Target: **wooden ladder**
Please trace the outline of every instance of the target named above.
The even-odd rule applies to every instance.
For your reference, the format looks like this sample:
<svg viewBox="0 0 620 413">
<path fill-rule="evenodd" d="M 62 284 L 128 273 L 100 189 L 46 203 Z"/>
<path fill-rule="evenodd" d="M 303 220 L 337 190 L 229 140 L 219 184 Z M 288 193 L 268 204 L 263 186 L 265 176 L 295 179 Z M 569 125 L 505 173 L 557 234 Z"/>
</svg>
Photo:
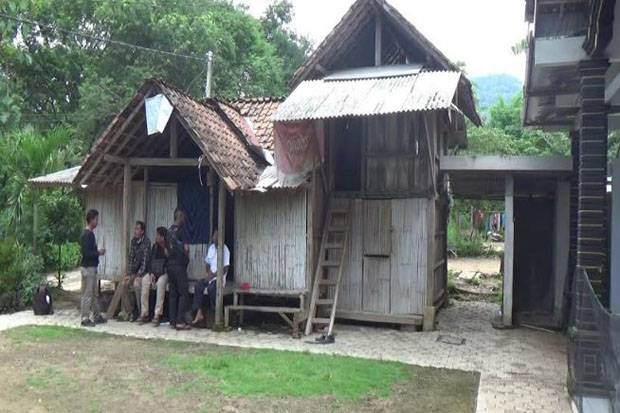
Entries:
<svg viewBox="0 0 620 413">
<path fill-rule="evenodd" d="M 328 325 L 326 336 L 331 336 L 333 331 L 339 292 L 344 265 L 347 252 L 350 228 L 351 201 L 347 199 L 339 199 L 338 205 L 332 198 L 324 225 L 323 235 L 318 257 L 318 261 L 315 274 L 308 318 L 304 334 L 309 335 L 315 325 Z M 320 310 L 325 314 L 329 313 L 329 317 L 323 316 L 316 310 Z"/>
</svg>

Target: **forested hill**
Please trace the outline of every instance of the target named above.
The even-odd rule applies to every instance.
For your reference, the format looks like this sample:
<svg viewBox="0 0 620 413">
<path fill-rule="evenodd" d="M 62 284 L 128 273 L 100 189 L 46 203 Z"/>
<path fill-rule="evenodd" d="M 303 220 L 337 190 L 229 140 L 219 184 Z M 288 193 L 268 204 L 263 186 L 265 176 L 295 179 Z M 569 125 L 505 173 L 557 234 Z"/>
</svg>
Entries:
<svg viewBox="0 0 620 413">
<path fill-rule="evenodd" d="M 508 101 L 516 94 L 522 90 L 522 82 L 514 76 L 507 74 L 495 74 L 475 77 L 471 78 L 474 86 L 480 112 L 485 113 L 502 97 L 504 101 Z"/>
</svg>

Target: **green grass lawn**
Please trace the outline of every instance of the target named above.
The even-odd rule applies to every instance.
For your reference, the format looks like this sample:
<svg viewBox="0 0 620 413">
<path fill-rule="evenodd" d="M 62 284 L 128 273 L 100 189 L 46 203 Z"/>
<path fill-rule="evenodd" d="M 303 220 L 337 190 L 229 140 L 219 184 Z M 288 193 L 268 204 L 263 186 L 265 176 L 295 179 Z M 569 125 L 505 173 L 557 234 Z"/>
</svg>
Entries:
<svg viewBox="0 0 620 413">
<path fill-rule="evenodd" d="M 470 412 L 474 410 L 478 381 L 478 374 L 452 370 L 425 368 L 396 363 L 337 356 L 267 350 L 257 350 L 157 340 L 143 340 L 119 337 L 89 331 L 49 326 L 27 326 L 0 333 L 0 373 L 5 379 L 0 389 L 0 411 L 59 411 L 119 411 L 128 409 L 138 412 L 181 411 L 298 412 L 347 411 Z"/>
</svg>

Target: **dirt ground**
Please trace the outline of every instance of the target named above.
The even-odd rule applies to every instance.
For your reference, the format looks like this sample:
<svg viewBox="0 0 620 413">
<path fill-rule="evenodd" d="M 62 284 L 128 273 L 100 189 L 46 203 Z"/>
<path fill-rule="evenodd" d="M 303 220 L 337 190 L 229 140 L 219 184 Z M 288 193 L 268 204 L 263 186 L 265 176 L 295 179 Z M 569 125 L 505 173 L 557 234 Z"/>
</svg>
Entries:
<svg viewBox="0 0 620 413">
<path fill-rule="evenodd" d="M 150 413 L 168 411 L 189 412 L 307 412 L 330 411 L 383 412 L 474 412 L 479 378 L 477 373 L 403 365 L 410 373 L 407 380 L 398 382 L 393 386 L 389 397 L 369 396 L 355 400 L 341 399 L 333 396 L 299 397 L 235 396 L 226 395 L 219 389 L 217 380 L 178 369 L 163 362 L 172 356 L 213 355 L 224 352 L 264 351 L 166 341 L 133 339 L 58 327 L 36 327 L 26 326 L 0 333 L 0 374 L 3 378 L 3 384 L 0 388 L 0 412 L 86 412 L 129 411 Z"/>
</svg>

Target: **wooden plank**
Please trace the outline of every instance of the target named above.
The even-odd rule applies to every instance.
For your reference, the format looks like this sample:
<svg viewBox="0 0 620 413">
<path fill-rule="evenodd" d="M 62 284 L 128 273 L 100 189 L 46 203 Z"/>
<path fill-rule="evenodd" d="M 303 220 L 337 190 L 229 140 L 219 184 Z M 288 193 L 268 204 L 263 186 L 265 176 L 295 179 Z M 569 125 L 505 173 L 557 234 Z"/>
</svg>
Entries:
<svg viewBox="0 0 620 413">
<path fill-rule="evenodd" d="M 363 302 L 362 307 L 365 312 L 375 312 L 385 314 L 389 314 L 390 310 L 390 260 L 388 257 L 384 258 L 380 257 L 369 257 L 365 256 L 363 262 Z"/>
<path fill-rule="evenodd" d="M 382 63 L 382 53 L 383 31 L 383 22 L 379 13 L 375 18 L 375 66 L 380 66 Z"/>
<path fill-rule="evenodd" d="M 391 201 L 387 200 L 364 200 L 364 227 L 363 232 L 364 246 L 363 251 L 364 255 L 376 255 L 387 256 L 391 254 L 392 246 L 392 236 Z"/>
<path fill-rule="evenodd" d="M 115 133 L 107 144 L 108 148 L 115 144 L 117 140 L 121 137 L 126 129 L 131 123 L 132 121 L 138 114 L 142 113 L 142 109 L 144 108 L 144 98 L 140 103 L 130 114 L 119 129 Z M 98 156 L 94 163 L 89 170 L 87 170 L 85 174 L 80 183 L 81 184 L 85 184 L 88 179 L 97 168 L 99 164 L 102 160 L 104 156 Z"/>
<path fill-rule="evenodd" d="M 337 308 L 339 315 L 342 310 L 351 311 L 362 311 L 363 275 L 363 224 L 364 220 L 363 207 L 363 200 L 352 200 L 351 213 L 351 225 L 347 248 L 348 252 L 344 267 Z"/>
<path fill-rule="evenodd" d="M 514 240 L 514 178 L 508 175 L 505 182 L 505 214 L 506 218 L 504 248 L 504 267 L 503 290 L 503 306 L 502 310 L 504 326 L 512 326 L 512 320 L 513 298 Z"/>
<path fill-rule="evenodd" d="M 172 158 L 134 157 L 126 158 L 114 155 L 107 154 L 103 156 L 107 162 L 122 164 L 128 163 L 132 166 L 137 166 L 144 167 L 148 166 L 157 167 L 194 167 L 198 166 L 198 159 L 194 158 Z"/>
<path fill-rule="evenodd" d="M 427 267 L 425 272 L 426 276 L 425 278 L 426 282 L 426 293 L 425 306 L 429 307 L 433 306 L 434 300 L 435 279 L 434 278 L 435 248 L 435 237 L 434 237 L 436 222 L 435 199 L 430 199 L 427 205 L 427 209 L 426 209 L 428 220 L 425 230 L 428 234 L 427 239 Z M 425 310 L 425 315 L 431 314 L 429 310 Z"/>
<path fill-rule="evenodd" d="M 217 263 L 216 286 L 216 301 L 215 324 L 218 327 L 223 327 L 223 294 L 222 296 L 223 282 L 224 250 L 225 244 L 225 233 L 226 200 L 227 192 L 224 183 L 220 181 L 219 183 L 218 204 L 218 227 L 217 250 Z"/>
<path fill-rule="evenodd" d="M 261 289 L 249 288 L 251 289 L 234 288 L 233 292 L 240 295 L 245 295 L 243 294 L 252 295 L 274 296 L 293 297 L 300 297 L 307 294 L 308 290 L 287 290 L 265 289 Z"/>
<path fill-rule="evenodd" d="M 302 309 L 295 307 L 285 307 L 263 306 L 239 305 L 228 305 L 227 308 L 234 310 L 244 310 L 260 312 L 279 313 L 298 313 L 302 311 Z"/>
<path fill-rule="evenodd" d="M 150 225 L 156 223 L 149 223 L 148 218 L 148 204 L 149 182 L 149 168 L 145 166 L 143 173 L 143 211 L 143 219 L 147 227 Z M 154 238 L 152 238 L 151 241 L 154 242 Z"/>
<path fill-rule="evenodd" d="M 127 265 L 128 253 L 130 234 L 130 210 L 132 198 L 131 195 L 131 166 L 126 162 L 123 169 L 123 187 L 122 210 L 122 227 L 121 250 L 123 274 L 126 274 L 128 270 Z"/>
<path fill-rule="evenodd" d="M 170 158 L 177 158 L 178 154 L 178 121 L 175 116 L 172 116 L 170 120 L 170 129 L 169 133 L 170 135 L 169 150 Z"/>
<path fill-rule="evenodd" d="M 397 315 L 358 311 L 338 311 L 337 316 L 338 319 L 343 319 L 363 321 L 383 323 L 389 323 L 421 326 L 423 322 L 423 316 L 415 314 L 413 315 Z"/>
</svg>

